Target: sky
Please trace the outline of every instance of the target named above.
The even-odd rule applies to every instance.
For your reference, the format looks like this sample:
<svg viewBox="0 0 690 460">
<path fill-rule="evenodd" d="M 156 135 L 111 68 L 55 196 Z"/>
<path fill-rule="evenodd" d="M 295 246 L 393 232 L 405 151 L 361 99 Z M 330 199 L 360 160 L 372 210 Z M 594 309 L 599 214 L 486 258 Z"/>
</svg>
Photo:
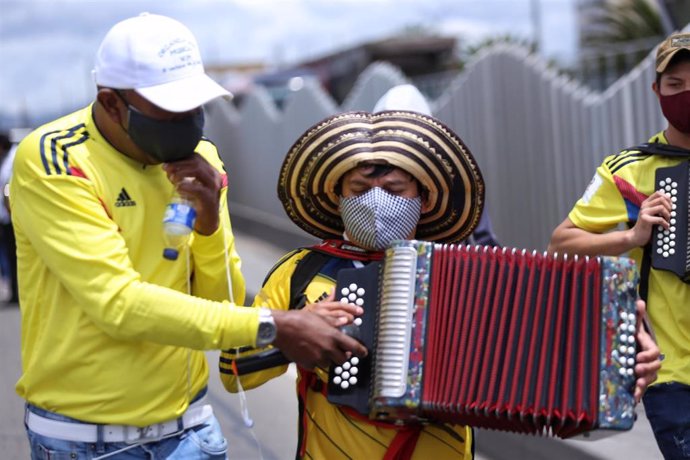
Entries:
<svg viewBox="0 0 690 460">
<path fill-rule="evenodd" d="M 87 104 L 95 93 L 91 75 L 94 56 L 101 40 L 110 27 L 118 21 L 145 11 L 171 16 L 187 25 L 197 37 L 205 64 L 237 64 L 247 62 L 263 62 L 273 66 L 287 65 L 376 39 L 385 38 L 407 27 L 418 26 L 439 33 L 458 37 L 461 44 L 472 44 L 493 36 L 507 34 L 527 39 L 534 36 L 533 10 L 537 4 L 541 52 L 545 58 L 568 64 L 574 59 L 577 35 L 574 0 L 0 0 L 0 129 L 6 129 L 8 124 L 16 124 L 22 113 L 28 114 L 29 119 L 40 118 L 42 114 L 66 112 Z"/>
</svg>

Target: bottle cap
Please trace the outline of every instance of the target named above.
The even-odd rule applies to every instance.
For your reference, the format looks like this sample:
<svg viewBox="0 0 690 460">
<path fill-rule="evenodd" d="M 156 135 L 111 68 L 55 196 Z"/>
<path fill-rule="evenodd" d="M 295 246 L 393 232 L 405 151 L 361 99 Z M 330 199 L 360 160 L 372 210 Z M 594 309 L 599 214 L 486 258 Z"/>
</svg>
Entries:
<svg viewBox="0 0 690 460">
<path fill-rule="evenodd" d="M 163 257 L 168 260 L 176 260 L 178 257 L 179 253 L 176 249 L 172 248 L 165 248 L 163 252 Z"/>
</svg>

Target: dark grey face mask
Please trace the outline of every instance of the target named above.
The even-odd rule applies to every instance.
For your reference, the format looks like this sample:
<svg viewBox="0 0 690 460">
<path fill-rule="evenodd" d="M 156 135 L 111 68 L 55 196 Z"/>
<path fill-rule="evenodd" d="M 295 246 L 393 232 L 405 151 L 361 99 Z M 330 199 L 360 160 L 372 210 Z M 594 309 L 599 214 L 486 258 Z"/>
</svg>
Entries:
<svg viewBox="0 0 690 460">
<path fill-rule="evenodd" d="M 192 155 L 203 135 L 204 117 L 204 110 L 198 110 L 184 118 L 167 121 L 157 120 L 143 114 L 129 104 L 125 98 L 118 91 L 117 93 L 127 106 L 128 110 L 128 118 L 126 131 L 134 143 L 145 152 L 161 162 L 166 163 L 183 159 Z"/>
</svg>

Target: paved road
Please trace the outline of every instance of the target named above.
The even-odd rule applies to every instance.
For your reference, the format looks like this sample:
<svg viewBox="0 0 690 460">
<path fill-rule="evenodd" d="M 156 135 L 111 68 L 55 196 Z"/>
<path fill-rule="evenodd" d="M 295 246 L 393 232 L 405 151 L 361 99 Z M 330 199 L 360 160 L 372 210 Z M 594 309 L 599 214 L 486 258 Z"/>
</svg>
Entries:
<svg viewBox="0 0 690 460">
<path fill-rule="evenodd" d="M 249 412 L 254 421 L 253 429 L 247 429 L 242 421 L 240 397 L 226 393 L 216 374 L 217 352 L 208 352 L 211 372 L 209 396 L 230 444 L 231 459 L 248 460 L 253 459 L 278 460 L 294 458 L 294 449 L 296 437 L 296 412 L 293 383 L 295 375 L 293 370 L 258 389 L 246 393 Z M 523 436 L 487 431 L 477 433 L 478 460 L 542 460 L 652 460 L 660 458 L 642 407 L 638 407 L 638 421 L 632 431 L 594 441 L 569 440 L 565 441 L 540 437 Z M 28 448 L 22 423 L 23 403 L 15 394 L 13 387 L 20 373 L 20 316 L 17 306 L 0 306 L 0 415 L 0 460 L 29 459 Z M 238 247 L 244 263 L 243 269 L 250 292 L 257 292 L 265 274 L 272 264 L 284 251 L 249 235 L 238 234 Z"/>
</svg>

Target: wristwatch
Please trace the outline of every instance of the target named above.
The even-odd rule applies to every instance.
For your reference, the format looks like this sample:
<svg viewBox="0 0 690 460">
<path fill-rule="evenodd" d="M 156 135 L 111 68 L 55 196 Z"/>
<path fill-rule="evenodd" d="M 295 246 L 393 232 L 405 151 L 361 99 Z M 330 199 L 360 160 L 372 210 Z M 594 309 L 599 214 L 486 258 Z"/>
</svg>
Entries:
<svg viewBox="0 0 690 460">
<path fill-rule="evenodd" d="M 259 307 L 259 323 L 256 340 L 256 347 L 259 348 L 269 345 L 275 340 L 277 332 L 276 324 L 270 309 L 263 307 Z"/>
</svg>

